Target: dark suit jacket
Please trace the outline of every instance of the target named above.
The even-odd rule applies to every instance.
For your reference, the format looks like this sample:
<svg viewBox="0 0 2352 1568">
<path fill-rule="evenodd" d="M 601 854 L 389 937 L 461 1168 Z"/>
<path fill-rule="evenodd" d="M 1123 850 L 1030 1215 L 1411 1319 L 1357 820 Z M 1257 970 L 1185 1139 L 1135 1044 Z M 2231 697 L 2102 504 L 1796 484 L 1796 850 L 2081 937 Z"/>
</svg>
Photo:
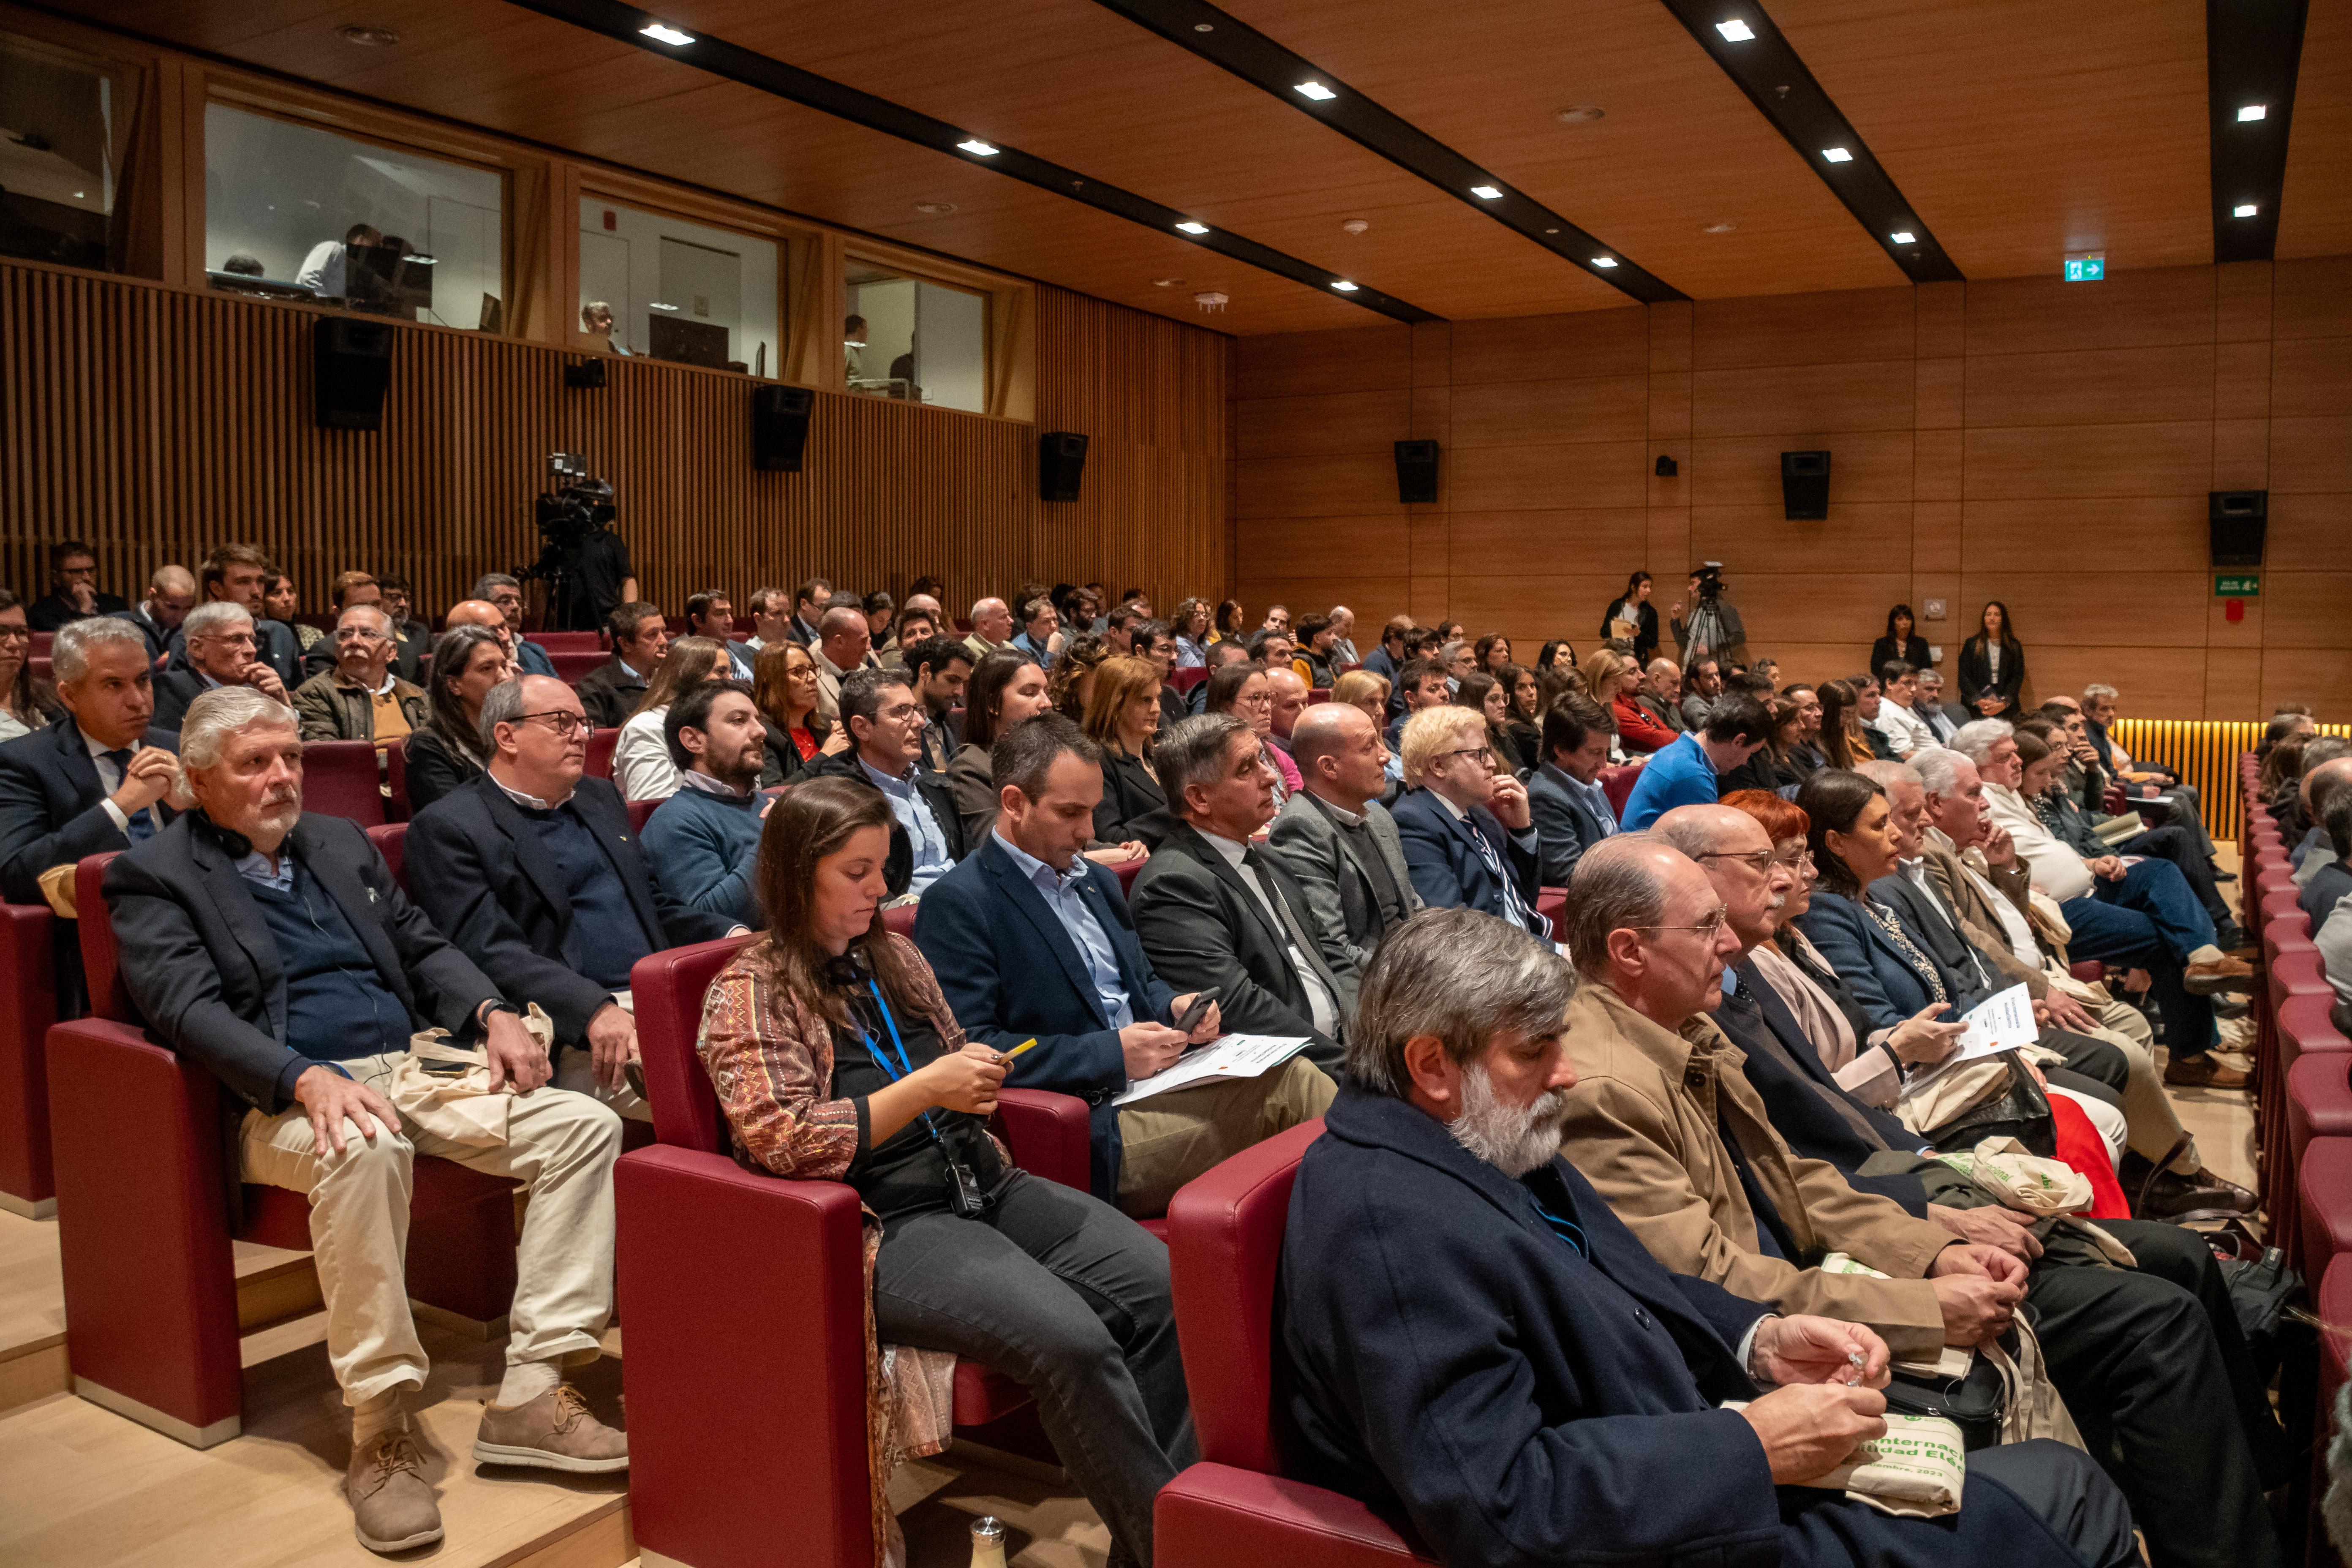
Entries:
<svg viewBox="0 0 2352 1568">
<path fill-rule="evenodd" d="M 1267 846 L 1297 879 L 1313 912 L 1328 959 L 1346 989 L 1341 997 L 1342 1009 L 1352 1013 L 1362 975 L 1389 930 L 1372 874 L 1371 862 L 1375 858 L 1395 887 L 1407 920 L 1421 908 L 1394 822 L 1378 800 L 1366 802 L 1359 829 L 1343 831 L 1328 806 L 1303 789 L 1287 798 L 1272 824 Z"/>
<path fill-rule="evenodd" d="M 287 996 L 281 957 L 236 862 L 246 847 L 193 812 L 159 835 L 109 864 L 102 886 L 121 947 L 121 983 L 147 1026 L 172 1048 L 212 1071 L 238 1100 L 272 1115 L 285 1108 L 289 1069 L 303 1059 L 285 1043 Z M 301 816 L 288 842 L 291 850 L 349 921 L 385 986 L 405 1005 L 415 1027 L 468 1032 L 479 1005 L 500 994 L 489 979 L 410 901 L 361 828 L 345 818 L 310 814 Z"/>
<path fill-rule="evenodd" d="M 1484 807 L 1473 811 L 1466 819 L 1458 820 L 1431 791 L 1415 788 L 1391 808 L 1415 888 L 1426 906 L 1433 909 L 1470 908 L 1503 919 L 1507 910 L 1502 887 L 1475 847 L 1472 834 L 1484 836 L 1516 884 L 1521 900 L 1531 919 L 1541 885 L 1539 851 L 1519 847 Z"/>
<path fill-rule="evenodd" d="M 1162 683 L 1159 698 L 1160 714 L 1160 727 L 1163 731 L 1181 720 L 1202 711 L 1201 708 L 1191 706 L 1188 694 L 1178 693 L 1171 684 Z M 1207 682 L 1202 680 L 1195 689 L 1195 693 L 1204 693 Z"/>
<path fill-rule="evenodd" d="M 1818 890 L 1798 925 L 1846 984 L 1875 1029 L 1891 1027 L 1917 1014 L 1934 999 L 1924 980 L 1882 927 L 1854 899 L 1832 894 L 1824 889 Z M 1923 949 L 1950 1000 L 1956 1003 L 1962 993 L 1958 978 Z M 1940 1021 L 1955 1021 L 1965 1007 L 1957 1005 Z"/>
<path fill-rule="evenodd" d="M 52 867 L 128 847 L 128 837 L 101 805 L 105 798 L 95 763 L 72 716 L 65 714 L 44 728 L 0 746 L 0 896 L 13 903 L 44 905 L 38 876 Z M 177 752 L 178 734 L 171 729 L 151 727 L 139 743 Z M 172 810 L 160 803 L 154 809 L 168 822 Z M 71 960 L 72 973 L 79 974 L 78 946 Z"/>
<path fill-rule="evenodd" d="M 590 722 L 597 728 L 616 728 L 625 723 L 634 712 L 646 689 L 642 684 L 623 684 L 625 668 L 617 657 L 592 668 L 573 685 Z"/>
<path fill-rule="evenodd" d="M 483 772 L 469 754 L 463 754 L 443 742 L 442 736 L 428 726 L 418 729 L 408 737 L 404 746 L 406 792 L 412 816 L 427 808 Z"/>
<path fill-rule="evenodd" d="M 197 696 L 209 688 L 205 678 L 193 668 L 174 666 L 155 674 L 152 681 L 154 702 L 153 724 L 175 731 L 179 728 L 188 707 Z M 293 689 L 289 687 L 288 692 L 289 700 Z"/>
<path fill-rule="evenodd" d="M 1999 695 L 2011 705 L 2000 716 L 2014 717 L 2023 680 L 2025 662 L 2021 647 L 2011 645 L 2003 647 L 2000 678 L 1997 683 L 1991 680 L 1986 649 L 1979 633 L 1964 641 L 1957 663 L 1955 679 L 1961 702 L 1971 719 L 1979 717 L 1973 705 L 1983 695 Z"/>
<path fill-rule="evenodd" d="M 952 786 L 944 775 L 918 768 L 914 788 L 929 807 L 944 836 L 950 858 L 961 862 L 970 851 L 962 817 L 957 806 Z M 890 831 L 890 847 L 885 878 L 891 897 L 905 893 L 911 884 L 913 863 L 911 840 L 894 815 Z M 805 776 L 845 778 L 880 793 L 859 763 L 854 750 L 820 755 Z"/>
<path fill-rule="evenodd" d="M 151 660 L 167 658 L 172 647 L 171 635 L 167 633 L 148 616 L 140 605 L 134 604 L 128 607 L 111 613 L 111 618 L 127 621 L 139 628 L 147 640 Z"/>
<path fill-rule="evenodd" d="M 289 694 L 302 681 L 302 651 L 293 628 L 282 622 L 265 618 L 255 623 L 257 654 L 278 674 Z M 184 626 L 173 632 L 169 647 L 168 670 L 190 670 L 185 650 Z"/>
<path fill-rule="evenodd" d="M 1539 879 L 1541 886 L 1567 887 L 1583 853 L 1606 837 L 1614 821 L 1604 825 L 1597 816 L 1576 784 L 1554 764 L 1546 762 L 1527 781 L 1532 817 L 1538 836 Z"/>
<path fill-rule="evenodd" d="M 559 1043 L 580 1042 L 590 1019 L 612 994 L 566 965 L 562 950 L 573 915 L 562 877 L 520 809 L 487 773 L 451 793 L 412 819 L 404 840 L 405 879 L 431 921 L 476 959 L 503 994 L 521 1005 L 536 1002 L 550 1014 Z M 656 950 L 723 937 L 736 922 L 724 913 L 696 910 L 661 887 L 641 847 L 615 785 L 605 780 L 583 776 L 573 797 L 578 815 L 594 829 Z"/>
<path fill-rule="evenodd" d="M 1135 826 L 1154 813 L 1166 814 L 1168 804 L 1163 789 L 1137 757 L 1106 751 L 1101 764 L 1104 785 L 1103 796 L 1095 812 L 1094 836 L 1097 841 L 1117 844 L 1139 837 Z"/>
<path fill-rule="evenodd" d="M 1874 640 L 1867 672 L 1876 679 L 1885 664 L 1898 659 L 1923 670 L 1931 668 L 1927 640 L 1916 633 L 1906 637 L 1899 649 L 1892 638 L 1883 636 Z"/>
<path fill-rule="evenodd" d="M 518 639 L 516 647 L 516 662 L 520 673 L 556 677 L 556 668 L 547 648 L 525 637 Z"/>
<path fill-rule="evenodd" d="M 1292 942 L 1237 871 L 1188 823 L 1177 823 L 1135 879 L 1132 921 L 1152 968 L 1180 993 L 1216 987 L 1223 1021 L 1230 1031 L 1284 1036 L 1311 1035 L 1307 1056 L 1334 1075 L 1341 1066 L 1339 1041 L 1315 1031 L 1307 994 L 1287 955 Z M 1274 896 L 1284 899 L 1311 942 L 1317 927 L 1305 895 L 1278 857 L 1261 851 L 1258 859 Z M 1302 953 L 1341 1007 L 1346 993 L 1318 944 Z"/>
<path fill-rule="evenodd" d="M 1091 1106 L 1092 1190 L 1106 1202 L 1116 1201 L 1121 1158 L 1118 1110 L 1109 1101 L 1127 1088 L 1126 1064 L 1118 1032 L 1108 1021 L 1083 956 L 1068 931 L 992 832 L 974 853 L 930 887 L 919 903 L 914 935 L 966 1037 L 1007 1052 L 1034 1036 L 1037 1045 L 1014 1061 L 1008 1083 L 1083 1097 Z M 1080 895 L 1112 946 L 1134 1021 L 1168 1023 L 1176 992 L 1153 971 L 1135 931 L 1117 875 L 1084 860 Z"/>
<path fill-rule="evenodd" d="M 86 618 L 85 614 L 61 594 L 53 592 L 33 601 L 26 608 L 27 624 L 33 630 L 54 632 L 76 620 Z M 94 595 L 95 609 L 89 614 L 93 616 L 111 616 L 131 608 L 129 602 L 116 595 L 100 592 Z"/>
</svg>

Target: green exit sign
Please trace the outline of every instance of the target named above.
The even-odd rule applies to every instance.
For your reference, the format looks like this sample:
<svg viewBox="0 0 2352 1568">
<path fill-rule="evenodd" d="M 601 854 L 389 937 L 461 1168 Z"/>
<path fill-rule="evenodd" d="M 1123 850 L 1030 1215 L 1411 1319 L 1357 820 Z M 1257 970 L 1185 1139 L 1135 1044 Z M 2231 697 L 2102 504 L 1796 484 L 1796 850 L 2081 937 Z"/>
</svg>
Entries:
<svg viewBox="0 0 2352 1568">
<path fill-rule="evenodd" d="M 2239 574 L 2217 574 L 2214 578 L 2214 596 L 2220 598 L 2244 598 L 2260 596 L 2260 574 L 2253 573 Z"/>
<path fill-rule="evenodd" d="M 2063 277 L 2065 281 L 2095 281 L 2104 279 L 2105 263 L 2103 254 L 2065 258 L 2063 264 Z"/>
</svg>

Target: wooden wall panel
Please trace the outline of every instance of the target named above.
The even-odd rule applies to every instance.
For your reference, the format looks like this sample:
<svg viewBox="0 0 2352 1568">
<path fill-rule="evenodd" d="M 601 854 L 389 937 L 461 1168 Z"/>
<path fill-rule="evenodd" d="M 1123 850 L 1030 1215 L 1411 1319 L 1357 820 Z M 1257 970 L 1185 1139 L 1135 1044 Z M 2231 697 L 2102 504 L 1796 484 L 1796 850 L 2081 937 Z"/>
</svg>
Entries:
<svg viewBox="0 0 2352 1568">
<path fill-rule="evenodd" d="M 2102 679 L 2124 688 L 2130 712 L 2162 719 L 2261 717 L 2260 704 L 2288 697 L 2352 719 L 2352 258 L 2116 273 L 2096 287 L 2039 279 L 1662 305 L 1646 310 L 1434 325 L 1406 335 L 1375 327 L 1304 349 L 1241 347 L 1236 414 L 1244 452 L 1296 439 L 1301 363 L 1322 366 L 1322 393 L 1407 388 L 1417 434 L 1446 441 L 1441 504 L 1378 513 L 1409 520 L 1409 545 L 1382 606 L 1524 638 L 1568 634 L 1582 647 L 1631 568 L 1654 572 L 1662 616 L 1696 560 L 1720 559 L 1755 653 L 1774 655 L 1798 679 L 1829 679 L 1859 669 L 1892 602 L 1945 601 L 1947 616 L 1918 626 L 1950 668 L 1986 597 L 2009 602 L 2023 631 L 2034 698 Z M 1335 582 L 1366 584 L 1364 556 L 1391 557 L 1396 529 L 1266 542 L 1246 500 L 1241 580 L 1278 580 L 1293 608 L 1317 598 L 1317 552 Z M 2209 489 L 2268 487 L 2273 512 L 2262 592 L 2234 622 L 2213 595 L 2205 522 Z M 1832 516 L 1807 523 L 1783 517 L 1777 454 L 1813 447 L 1832 452 Z M 1269 494 L 1286 494 L 1325 457 L 1302 455 L 1245 464 Z M 1653 471 L 1661 454 L 1679 464 L 1671 479 Z"/>
<path fill-rule="evenodd" d="M 192 563 L 222 539 L 256 541 L 295 574 L 315 609 L 332 574 L 353 567 L 410 575 L 423 606 L 446 606 L 482 571 L 515 569 L 539 552 L 530 514 L 548 452 L 576 451 L 614 486 L 642 589 L 674 608 L 695 588 L 790 584 L 815 571 L 866 591 L 935 574 L 960 605 L 1034 575 L 1147 587 L 1158 601 L 1221 590 L 1225 580 L 1227 339 L 1057 289 L 1039 291 L 1040 425 L 1092 437 L 1082 500 L 1047 507 L 1036 497 L 1036 426 L 820 392 L 802 474 L 761 473 L 749 466 L 749 380 L 641 359 L 611 358 L 604 390 L 566 391 L 560 370 L 573 355 L 523 342 L 425 328 L 399 329 L 381 432 L 320 431 L 310 417 L 310 330 L 319 311 L 41 268 L 0 266 L 0 582 L 39 584 L 47 543 L 72 533 L 93 541 L 105 583 L 129 594 L 166 560 Z"/>
</svg>

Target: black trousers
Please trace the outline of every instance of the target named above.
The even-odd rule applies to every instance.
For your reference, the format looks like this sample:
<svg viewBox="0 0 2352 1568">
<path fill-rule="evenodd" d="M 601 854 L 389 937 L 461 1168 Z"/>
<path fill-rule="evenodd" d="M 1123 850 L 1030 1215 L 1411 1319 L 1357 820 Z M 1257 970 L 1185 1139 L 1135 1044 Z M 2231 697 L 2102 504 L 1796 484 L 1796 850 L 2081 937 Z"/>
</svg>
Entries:
<svg viewBox="0 0 2352 1568">
<path fill-rule="evenodd" d="M 1990 1479 L 2013 1493 L 2080 1554 L 2089 1568 L 2134 1568 L 2140 1562 L 2130 1510 L 2123 1495 L 2085 1455 L 2063 1443 L 2038 1440 L 1980 1449 L 1968 1455 L 1969 1483 Z"/>
<path fill-rule="evenodd" d="M 875 1312 L 881 1342 L 953 1352 L 1012 1376 L 1035 1397 L 1042 1424 L 1066 1467 L 1119 1542 L 1146 1565 L 1151 1561 L 1152 1507 L 1160 1488 L 1198 1457 L 1173 1317 L 1167 1247 L 1131 1220 L 1086 1193 L 1017 1171 L 998 1189 L 995 1205 L 985 1217 L 971 1221 L 937 1209 L 888 1220 L 876 1263 Z"/>
<path fill-rule="evenodd" d="M 2107 1465 L 2131 1504 L 2156 1568 L 2284 1568 L 2284 1557 L 2262 1493 L 2286 1479 L 2293 1467 L 2283 1433 L 2258 1382 L 2221 1277 L 2202 1239 L 2181 1227 L 2155 1222 L 2107 1220 L 2097 1222 L 2133 1251 L 2139 1268 L 2130 1271 L 2040 1262 L 2029 1275 L 2028 1300 L 2052 1375 L 2093 1455 Z"/>
</svg>

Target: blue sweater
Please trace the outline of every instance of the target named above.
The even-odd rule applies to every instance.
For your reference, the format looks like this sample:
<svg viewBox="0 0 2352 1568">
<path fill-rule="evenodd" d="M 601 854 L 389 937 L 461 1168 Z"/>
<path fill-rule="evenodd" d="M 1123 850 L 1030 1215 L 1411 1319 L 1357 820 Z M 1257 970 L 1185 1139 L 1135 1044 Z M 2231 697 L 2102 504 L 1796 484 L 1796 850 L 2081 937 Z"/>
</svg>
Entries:
<svg viewBox="0 0 2352 1568">
<path fill-rule="evenodd" d="M 1668 811 L 1688 804 L 1715 804 L 1719 798 L 1717 773 L 1712 762 L 1701 749 L 1696 732 L 1685 732 L 1675 743 L 1654 754 L 1642 768 L 1622 815 L 1621 828 L 1626 832 L 1648 828 Z"/>
<path fill-rule="evenodd" d="M 753 884 L 758 847 L 763 824 L 760 810 L 765 797 L 759 791 L 741 800 L 732 800 L 688 786 L 663 801 L 646 823 L 641 839 L 661 881 L 696 910 L 727 915 L 755 930 L 765 928 Z"/>
</svg>

